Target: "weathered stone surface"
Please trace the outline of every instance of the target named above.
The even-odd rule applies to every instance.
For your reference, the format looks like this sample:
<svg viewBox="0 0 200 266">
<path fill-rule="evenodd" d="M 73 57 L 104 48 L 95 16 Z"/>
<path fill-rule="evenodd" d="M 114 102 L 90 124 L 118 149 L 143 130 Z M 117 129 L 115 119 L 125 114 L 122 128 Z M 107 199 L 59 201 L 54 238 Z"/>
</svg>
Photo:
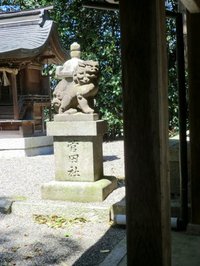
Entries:
<svg viewBox="0 0 200 266">
<path fill-rule="evenodd" d="M 71 59 L 66 61 L 63 66 L 58 66 L 56 69 L 56 77 L 62 79 L 57 85 L 54 90 L 52 103 L 56 112 L 61 113 L 59 114 L 66 113 L 73 114 L 77 112 L 90 113 L 94 112 L 93 105 L 94 107 L 94 102 L 93 97 L 97 94 L 98 90 L 99 66 L 98 62 L 90 60 L 86 61 L 80 59 L 80 45 L 77 43 L 73 43 L 70 47 L 71 53 L 70 51 Z"/>
<path fill-rule="evenodd" d="M 79 137 L 73 138 L 75 137 L 54 137 L 54 142 L 55 164 L 55 179 L 61 181 L 95 181 L 103 177 L 103 165 L 102 142 L 102 136 L 97 137 Z"/>
<path fill-rule="evenodd" d="M 126 207 L 125 196 L 121 201 L 117 202 L 114 204 L 113 205 L 111 209 L 111 218 L 114 222 L 115 219 L 115 216 L 118 215 L 126 215 Z"/>
<path fill-rule="evenodd" d="M 96 113 L 91 114 L 87 114 L 79 112 L 80 113 L 70 114 L 60 114 L 54 115 L 54 121 L 94 121 L 99 120 L 99 115 Z"/>
<path fill-rule="evenodd" d="M 51 215 L 55 215 L 65 217 L 69 219 L 73 219 L 79 217 L 85 218 L 86 220 L 96 222 L 100 221 L 106 223 L 110 222 L 110 212 L 111 204 L 104 204 L 104 202 L 90 203 L 73 202 L 67 201 L 63 202 L 61 201 L 44 200 L 40 201 L 17 201 L 13 203 L 12 208 L 12 214 L 31 218 L 34 214 Z"/>
<path fill-rule="evenodd" d="M 99 120 L 98 114 L 94 113 L 93 104 L 94 97 L 99 89 L 97 85 L 99 69 L 98 62 L 92 61 L 84 61 L 80 59 L 80 46 L 78 43 L 74 43 L 70 46 L 71 54 L 71 59 L 64 63 L 64 65 L 56 68 L 56 74 L 57 78 L 62 79 L 55 88 L 52 103 L 55 109 L 59 114 L 54 116 L 54 121 L 47 123 L 47 135 L 53 136 L 54 140 L 55 168 L 55 180 L 58 181 L 80 182 L 80 186 L 84 182 L 95 182 L 103 177 L 103 164 L 102 143 L 102 139 L 107 129 L 107 125 L 105 121 Z M 93 189 L 95 189 L 98 183 L 95 183 Z M 91 188 L 91 183 L 88 187 L 89 191 Z M 74 186 L 79 188 L 79 183 Z M 66 184 L 63 183 L 63 189 Z M 56 187 L 57 183 L 54 184 Z"/>
<path fill-rule="evenodd" d="M 71 182 L 53 181 L 42 185 L 41 192 L 42 190 L 42 198 L 45 199 L 65 201 L 80 202 L 100 202 L 104 200 L 117 186 L 117 181 L 115 177 L 104 177 L 104 178 L 95 182 Z"/>
<path fill-rule="evenodd" d="M 107 127 L 107 126 L 106 122 L 102 120 L 97 120 L 99 121 L 69 121 L 59 122 L 61 121 L 49 122 L 47 124 L 47 135 L 52 136 L 97 136 L 98 134 L 103 135 L 105 134 Z"/>
</svg>

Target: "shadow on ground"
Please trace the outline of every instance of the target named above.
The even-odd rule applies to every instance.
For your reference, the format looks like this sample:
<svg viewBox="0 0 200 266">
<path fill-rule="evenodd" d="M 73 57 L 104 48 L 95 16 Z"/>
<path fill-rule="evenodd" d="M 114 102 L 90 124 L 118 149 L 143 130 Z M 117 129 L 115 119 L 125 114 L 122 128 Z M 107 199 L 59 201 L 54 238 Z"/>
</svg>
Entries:
<svg viewBox="0 0 200 266">
<path fill-rule="evenodd" d="M 124 238 L 126 234 L 126 230 L 125 227 L 119 226 L 111 226 L 110 228 L 99 241 L 85 252 L 73 265 L 74 266 L 90 266 L 99 265 L 108 255 L 119 242 Z"/>
<path fill-rule="evenodd" d="M 21 232 L 10 229 L 5 233 L 1 232 L 0 243 L 0 266 L 7 266 L 16 265 L 22 266 L 26 265 L 30 266 L 41 265 L 59 265 L 59 263 L 67 261 L 67 258 L 73 253 L 80 251 L 80 247 L 78 243 L 70 239 L 62 237 L 56 237 L 50 234 L 45 236 L 42 242 L 38 241 L 29 242 L 25 241 L 26 235 Z M 16 235 L 18 235 L 21 234 L 21 241 L 15 241 Z"/>
<path fill-rule="evenodd" d="M 200 264 L 200 236 L 198 236 L 190 235 L 184 232 L 178 232 L 172 231 L 172 266 L 199 266 Z"/>
<path fill-rule="evenodd" d="M 120 158 L 120 157 L 113 155 L 115 156 L 103 156 L 103 161 L 105 162 L 106 161 L 110 161 L 119 160 Z"/>
</svg>

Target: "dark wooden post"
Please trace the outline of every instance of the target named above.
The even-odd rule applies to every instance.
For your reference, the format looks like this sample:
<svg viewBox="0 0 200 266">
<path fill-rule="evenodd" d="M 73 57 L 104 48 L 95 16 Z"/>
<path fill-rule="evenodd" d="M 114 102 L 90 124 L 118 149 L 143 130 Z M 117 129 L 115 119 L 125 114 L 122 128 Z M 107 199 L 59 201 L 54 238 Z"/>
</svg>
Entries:
<svg viewBox="0 0 200 266">
<path fill-rule="evenodd" d="M 181 201 L 181 223 L 182 229 L 186 229 L 188 222 L 188 172 L 187 139 L 186 131 L 187 129 L 187 100 L 185 84 L 185 72 L 184 49 L 183 25 L 183 17 L 181 13 L 177 13 L 176 15 L 177 47 L 177 63 L 178 85 L 179 111 L 179 135 L 180 143 L 179 147 L 180 153 L 179 151 L 180 171 L 180 183 L 181 191 L 180 189 Z"/>
<path fill-rule="evenodd" d="M 17 90 L 16 75 L 12 73 L 11 74 L 11 84 L 12 88 L 13 102 L 14 120 L 15 118 L 16 120 L 19 119 L 19 112 L 18 103 L 17 94 Z"/>
<path fill-rule="evenodd" d="M 127 223 L 127 259 L 128 265 L 147 266 L 167 266 L 171 265 L 170 231 L 170 209 L 168 159 L 168 118 L 167 81 L 166 47 L 165 26 L 165 14 L 164 1 L 160 0 L 154 0 L 150 1 L 142 0 L 124 0 L 120 2 L 120 12 L 122 51 L 123 89 L 124 113 L 125 157 L 126 189 Z"/>
<path fill-rule="evenodd" d="M 188 43 L 188 61 L 189 83 L 189 122 L 190 128 L 191 166 L 190 170 L 191 186 L 191 219 L 188 228 L 189 232 L 194 230 L 200 233 L 200 169 L 199 165 L 200 161 L 200 48 L 200 27 L 196 26 L 200 24 L 200 13 L 192 14 L 187 13 Z"/>
</svg>

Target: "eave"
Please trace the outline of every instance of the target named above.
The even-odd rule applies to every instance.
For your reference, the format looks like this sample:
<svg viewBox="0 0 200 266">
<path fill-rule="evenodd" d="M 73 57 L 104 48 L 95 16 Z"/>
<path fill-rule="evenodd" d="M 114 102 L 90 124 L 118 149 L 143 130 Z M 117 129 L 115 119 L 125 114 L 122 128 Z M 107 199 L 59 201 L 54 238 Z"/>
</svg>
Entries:
<svg viewBox="0 0 200 266">
<path fill-rule="evenodd" d="M 0 61 L 11 62 L 13 61 L 18 62 L 25 60 L 28 60 L 36 58 L 40 56 L 49 57 L 49 63 L 61 64 L 69 58 L 68 52 L 63 49 L 61 44 L 59 38 L 55 24 L 48 16 L 47 9 L 43 9 L 35 10 L 18 12 L 6 13 L 0 13 L 0 39 L 4 41 L 0 41 Z"/>
<path fill-rule="evenodd" d="M 186 8 L 190 13 L 199 13 L 200 11 L 200 0 L 180 0 Z"/>
</svg>

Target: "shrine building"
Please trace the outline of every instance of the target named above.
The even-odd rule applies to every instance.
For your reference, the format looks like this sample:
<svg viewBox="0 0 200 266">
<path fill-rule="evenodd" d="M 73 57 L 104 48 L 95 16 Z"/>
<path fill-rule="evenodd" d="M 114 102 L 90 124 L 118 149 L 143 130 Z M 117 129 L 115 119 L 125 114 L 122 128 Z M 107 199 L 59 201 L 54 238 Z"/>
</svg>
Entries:
<svg viewBox="0 0 200 266">
<path fill-rule="evenodd" d="M 42 75 L 43 67 L 48 64 L 62 64 L 67 60 L 68 56 L 67 52 L 62 49 L 54 21 L 49 18 L 49 10 L 53 8 L 50 7 L 32 10 L 11 12 L 5 13 L 0 13 L 0 102 L 0 137 L 17 131 L 22 137 L 31 136 L 45 133 L 44 108 L 49 108 L 51 95 L 49 76 Z"/>
</svg>

